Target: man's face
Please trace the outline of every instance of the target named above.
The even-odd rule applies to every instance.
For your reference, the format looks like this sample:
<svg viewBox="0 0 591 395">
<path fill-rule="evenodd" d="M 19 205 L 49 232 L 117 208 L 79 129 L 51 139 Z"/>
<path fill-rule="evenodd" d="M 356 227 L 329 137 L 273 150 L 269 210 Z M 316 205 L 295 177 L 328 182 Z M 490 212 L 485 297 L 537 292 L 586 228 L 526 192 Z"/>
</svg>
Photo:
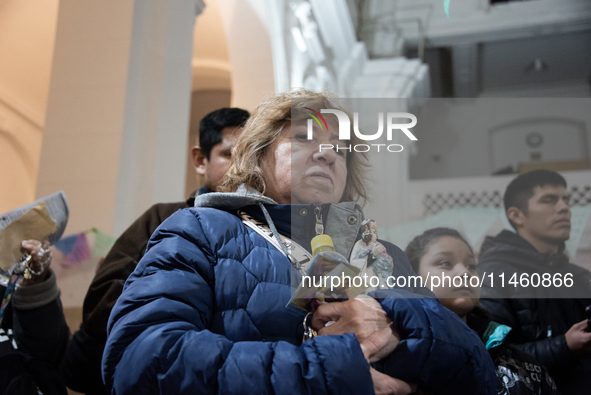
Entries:
<svg viewBox="0 0 591 395">
<path fill-rule="evenodd" d="M 563 186 L 547 185 L 534 187 L 534 194 L 528 201 L 528 213 L 522 217 L 522 227 L 518 232 L 523 236 L 528 236 L 535 240 L 551 244 L 556 244 L 569 239 L 571 226 L 571 213 L 569 205 L 569 196 Z"/>
<path fill-rule="evenodd" d="M 208 159 L 201 155 L 200 150 L 193 148 L 193 155 L 197 173 L 204 176 L 205 184 L 209 190 L 213 190 L 218 186 L 223 176 L 228 169 L 231 163 L 231 150 L 241 131 L 241 127 L 227 127 L 222 130 L 222 141 L 214 146 L 210 153 L 210 158 Z"/>
</svg>

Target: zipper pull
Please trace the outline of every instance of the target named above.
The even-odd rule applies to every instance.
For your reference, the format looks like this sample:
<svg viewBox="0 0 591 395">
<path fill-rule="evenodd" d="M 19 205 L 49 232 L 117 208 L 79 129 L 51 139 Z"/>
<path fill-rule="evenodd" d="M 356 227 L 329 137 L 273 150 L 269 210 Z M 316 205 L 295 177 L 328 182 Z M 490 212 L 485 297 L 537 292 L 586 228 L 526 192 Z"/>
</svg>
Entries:
<svg viewBox="0 0 591 395">
<path fill-rule="evenodd" d="M 324 233 L 324 228 L 322 220 L 321 210 L 321 206 L 316 206 L 314 210 L 315 210 L 316 222 L 315 227 L 316 235 L 319 235 Z"/>
</svg>

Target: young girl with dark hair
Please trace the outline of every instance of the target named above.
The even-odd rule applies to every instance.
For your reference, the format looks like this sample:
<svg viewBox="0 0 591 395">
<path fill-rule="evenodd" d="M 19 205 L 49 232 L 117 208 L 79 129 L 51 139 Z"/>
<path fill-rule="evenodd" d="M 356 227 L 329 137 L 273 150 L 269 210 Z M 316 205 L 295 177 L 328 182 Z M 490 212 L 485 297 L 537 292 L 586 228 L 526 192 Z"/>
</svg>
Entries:
<svg viewBox="0 0 591 395">
<path fill-rule="evenodd" d="M 478 283 L 476 270 L 477 262 L 471 247 L 458 231 L 447 228 L 435 228 L 426 231 L 412 240 L 407 247 L 405 252 L 415 272 L 421 276 L 424 282 L 440 300 L 443 305 L 455 313 L 472 329 L 476 331 L 484 343 L 495 365 L 498 382 L 498 394 L 559 394 L 554 381 L 549 375 L 545 367 L 539 364 L 535 358 L 509 345 L 511 328 L 491 320 L 486 311 L 478 306 L 480 295 L 480 286 L 474 286 Z M 448 277 L 452 280 L 442 280 Z M 432 278 L 439 278 L 435 282 Z"/>
</svg>

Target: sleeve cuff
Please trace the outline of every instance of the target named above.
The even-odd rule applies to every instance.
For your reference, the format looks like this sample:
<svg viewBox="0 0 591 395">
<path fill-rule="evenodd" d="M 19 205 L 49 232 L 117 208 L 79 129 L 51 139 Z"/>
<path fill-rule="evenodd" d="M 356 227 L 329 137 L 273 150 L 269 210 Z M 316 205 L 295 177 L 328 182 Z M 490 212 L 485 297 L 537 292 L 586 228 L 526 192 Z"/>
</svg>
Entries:
<svg viewBox="0 0 591 395">
<path fill-rule="evenodd" d="M 56 280 L 56 276 L 52 269 L 50 269 L 50 273 L 46 280 L 38 284 L 18 287 L 13 296 L 12 301 L 14 308 L 22 310 L 29 310 L 41 307 L 54 301 L 59 295 L 59 291 Z"/>
<path fill-rule="evenodd" d="M 338 336 L 317 336 L 309 342 L 317 356 L 317 361 L 323 369 L 330 394 L 346 394 L 350 393 L 357 394 L 361 393 L 366 394 L 374 394 L 373 382 L 370 372 L 370 366 L 364 356 L 359 343 L 354 334 L 345 334 Z M 305 342 L 304 347 L 308 346 L 308 342 Z"/>
<path fill-rule="evenodd" d="M 557 365 L 568 364 L 573 362 L 577 358 L 570 349 L 567 344 L 565 334 L 557 336 L 555 341 L 556 345 L 556 351 L 557 349 L 556 355 Z"/>
</svg>

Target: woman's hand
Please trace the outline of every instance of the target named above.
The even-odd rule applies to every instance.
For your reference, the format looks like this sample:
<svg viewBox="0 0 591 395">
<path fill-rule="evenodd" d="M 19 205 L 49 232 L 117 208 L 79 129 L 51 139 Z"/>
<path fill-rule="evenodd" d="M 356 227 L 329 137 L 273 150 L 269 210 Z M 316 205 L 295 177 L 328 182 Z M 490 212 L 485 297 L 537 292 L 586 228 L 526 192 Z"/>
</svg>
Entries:
<svg viewBox="0 0 591 395">
<path fill-rule="evenodd" d="M 399 395 L 405 395 L 413 393 L 417 390 L 417 386 L 389 376 L 379 372 L 373 368 L 369 368 L 372 378 L 376 395 L 384 395 L 388 394 Z M 380 359 L 381 350 L 387 347 L 388 342 L 391 335 L 389 328 L 384 328 L 375 332 L 360 342 L 362 352 L 369 363 L 374 362 Z"/>
<path fill-rule="evenodd" d="M 370 297 L 362 297 L 350 300 L 343 302 L 337 302 L 321 304 L 313 314 L 311 326 L 317 331 L 319 335 L 338 335 L 346 333 L 354 333 L 360 343 L 377 331 L 384 330 L 388 335 L 387 339 L 384 344 L 371 359 L 370 362 L 375 362 L 389 355 L 399 343 L 400 337 L 392 326 L 392 322 L 376 300 Z M 329 321 L 333 323 L 326 326 Z"/>
<path fill-rule="evenodd" d="M 389 376 L 379 372 L 373 368 L 370 368 L 370 371 L 372 378 L 374 386 L 374 390 L 376 395 L 403 395 L 412 394 L 416 392 L 417 388 L 417 384 L 410 384 L 398 379 L 393 378 Z"/>
<path fill-rule="evenodd" d="M 31 279 L 23 279 L 20 285 L 23 286 L 33 285 L 44 281 L 47 277 L 52 259 L 49 241 L 40 242 L 36 240 L 24 240 L 21 244 L 21 251 L 29 253 L 31 256 L 31 260 L 29 263 L 29 267 L 32 271 L 40 274 L 36 275 L 31 273 Z"/>
<path fill-rule="evenodd" d="M 417 384 L 409 384 L 405 381 L 399 380 L 379 372 L 373 368 L 370 368 L 371 378 L 373 381 L 373 388 L 376 394 L 377 395 L 403 395 L 412 394 L 416 392 L 417 388 Z"/>
</svg>

